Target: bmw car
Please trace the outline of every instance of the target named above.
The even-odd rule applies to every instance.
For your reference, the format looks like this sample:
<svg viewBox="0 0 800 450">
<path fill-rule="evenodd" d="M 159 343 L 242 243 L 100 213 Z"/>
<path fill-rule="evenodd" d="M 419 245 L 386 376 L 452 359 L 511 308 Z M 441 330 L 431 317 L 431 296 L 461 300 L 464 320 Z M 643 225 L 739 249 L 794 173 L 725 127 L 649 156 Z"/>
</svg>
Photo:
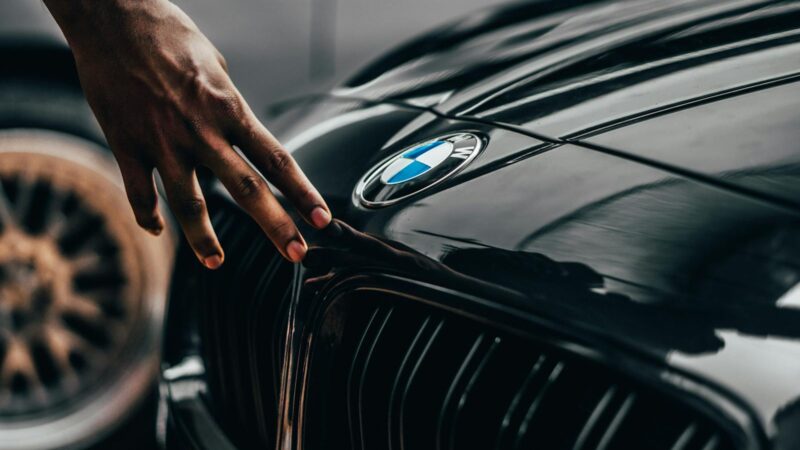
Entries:
<svg viewBox="0 0 800 450">
<path fill-rule="evenodd" d="M 266 124 L 278 135 L 331 206 L 335 220 L 326 230 L 302 229 L 312 247 L 301 266 L 284 261 L 260 230 L 213 179 L 206 182 L 209 211 L 227 255 L 225 266 L 211 273 L 196 263 L 188 247 L 181 247 L 171 288 L 162 361 L 158 432 L 167 449 L 559 449 L 788 450 L 800 448 L 800 1 L 572 1 L 516 3 L 488 9 L 442 25 L 380 57 L 326 95 L 298 99 Z"/>
</svg>

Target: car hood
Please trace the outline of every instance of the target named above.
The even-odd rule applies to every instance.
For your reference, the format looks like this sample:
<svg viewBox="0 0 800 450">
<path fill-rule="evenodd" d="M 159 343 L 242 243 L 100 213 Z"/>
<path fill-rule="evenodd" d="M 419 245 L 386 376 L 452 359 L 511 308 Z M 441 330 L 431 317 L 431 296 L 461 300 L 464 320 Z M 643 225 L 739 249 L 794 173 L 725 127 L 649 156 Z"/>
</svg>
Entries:
<svg viewBox="0 0 800 450">
<path fill-rule="evenodd" d="M 337 269 L 344 272 L 378 270 L 466 290 L 499 306 L 552 321 L 563 329 L 575 329 L 594 346 L 623 345 L 722 388 L 751 409 L 769 435 L 787 436 L 797 412 L 800 341 L 800 262 L 800 208 L 764 193 L 772 185 L 800 185 L 792 166 L 779 163 L 789 152 L 772 153 L 773 164 L 761 165 L 756 158 L 731 157 L 743 169 L 711 176 L 646 158 L 633 151 L 618 151 L 590 141 L 554 141 L 539 139 L 522 130 L 464 118 L 451 118 L 401 105 L 365 102 L 342 102 L 335 97 L 285 118 L 298 131 L 279 134 L 331 207 L 336 217 L 390 247 L 377 252 L 371 244 L 345 251 Z M 472 163 L 442 185 L 397 204 L 377 209 L 365 208 L 352 196 L 359 179 L 383 159 L 417 143 L 460 130 L 486 137 L 486 148 Z M 730 141 L 722 140 L 720 146 L 704 144 L 705 159 L 733 164 L 725 156 Z M 618 141 L 638 150 L 640 133 L 628 139 L 619 133 Z M 512 291 L 519 295 L 507 302 L 500 291 Z M 676 132 L 674 139 L 700 139 Z M 699 147 L 678 155 L 697 155 Z M 498 288 L 498 292 L 482 290 L 487 284 Z"/>
<path fill-rule="evenodd" d="M 341 267 L 359 271 L 365 266 L 439 283 L 454 271 L 459 277 L 449 285 L 478 294 L 486 284 L 515 292 L 517 300 L 504 300 L 502 293 L 481 295 L 492 303 L 547 319 L 564 328 L 578 329 L 591 346 L 620 345 L 638 350 L 673 368 L 696 376 L 752 413 L 769 438 L 780 435 L 785 449 L 800 442 L 794 423 L 799 418 L 797 377 L 800 372 L 800 262 L 800 153 L 797 149 L 800 115 L 800 61 L 795 36 L 797 2 L 597 2 L 578 7 L 577 2 L 534 3 L 485 12 L 426 36 L 379 61 L 325 99 L 297 108 L 272 125 L 333 209 L 334 216 L 392 248 L 387 252 L 367 250 Z M 381 160 L 417 143 L 460 130 L 482 135 L 488 144 L 472 164 L 434 189 L 386 208 L 366 209 L 352 195 L 359 178 Z"/>
<path fill-rule="evenodd" d="M 475 13 L 445 25 L 377 60 L 335 91 L 337 95 L 404 102 L 433 108 L 441 113 L 516 124 L 550 137 L 575 136 L 607 125 L 611 122 L 683 99 L 695 98 L 757 81 L 798 73 L 799 2 L 751 0 L 739 1 L 647 1 L 594 1 L 525 2 Z"/>
<path fill-rule="evenodd" d="M 525 2 L 479 12 L 443 26 L 375 62 L 333 93 L 340 96 L 413 105 L 445 117 L 500 125 L 556 145 L 578 142 L 599 151 L 768 201 L 790 209 L 800 208 L 800 185 L 797 181 L 800 155 L 796 147 L 800 109 L 800 1 L 653 1 Z"/>
</svg>

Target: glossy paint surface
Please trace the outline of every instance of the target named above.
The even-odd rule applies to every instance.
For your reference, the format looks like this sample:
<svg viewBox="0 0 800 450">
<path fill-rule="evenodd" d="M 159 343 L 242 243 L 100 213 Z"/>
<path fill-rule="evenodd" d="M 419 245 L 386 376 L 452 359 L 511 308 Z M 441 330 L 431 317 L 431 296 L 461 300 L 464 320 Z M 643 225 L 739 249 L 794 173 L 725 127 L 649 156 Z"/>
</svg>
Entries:
<svg viewBox="0 0 800 450">
<path fill-rule="evenodd" d="M 697 399 L 725 398 L 727 414 L 758 441 L 763 437 L 775 449 L 800 447 L 800 205 L 799 95 L 795 79 L 800 71 L 795 35 L 797 2 L 652 2 L 555 3 L 512 7 L 479 15 L 391 54 L 328 98 L 297 107 L 275 129 L 350 232 L 347 239 L 305 231 L 311 243 L 320 246 L 309 254 L 309 269 L 299 272 L 290 366 L 302 375 L 302 350 L 314 327 L 308 312 L 346 274 L 376 271 L 430 283 L 479 297 L 488 311 L 508 311 L 523 324 L 544 321 L 574 337 L 576 342 L 605 354 L 636 354 L 650 362 L 663 381 Z M 367 209 L 352 200 L 356 183 L 373 165 L 407 146 L 453 132 L 471 132 L 487 137 L 487 146 L 470 165 L 436 188 L 385 208 Z M 284 425 L 289 431 L 297 419 L 285 403 Z"/>
<path fill-rule="evenodd" d="M 798 186 L 790 175 L 783 175 L 795 153 L 777 139 L 770 140 L 778 150 L 747 153 L 747 146 L 733 147 L 724 139 L 682 153 L 679 146 L 667 150 L 668 138 L 646 141 L 639 135 L 613 143 L 630 149 L 649 148 L 646 144 L 658 141 L 675 166 L 686 165 L 685 172 L 579 143 L 549 143 L 515 132 L 470 121 L 418 117 L 415 122 L 425 124 L 413 131 L 403 128 L 386 147 L 361 160 L 340 160 L 335 154 L 296 148 L 295 156 L 325 166 L 325 170 L 308 172 L 311 179 L 323 186 L 338 185 L 343 188 L 322 193 L 335 204 L 333 215 L 395 247 L 406 248 L 444 270 L 523 294 L 532 310 L 556 323 L 582 330 L 598 345 L 633 347 L 660 360 L 665 365 L 695 375 L 747 405 L 769 436 L 787 435 L 800 394 L 796 378 L 800 371 L 800 303 L 796 294 L 800 275 L 800 209 L 763 193 L 760 187 Z M 343 179 L 342 174 L 351 163 L 366 171 L 372 162 L 414 140 L 458 129 L 486 133 L 489 144 L 476 161 L 442 188 L 398 205 L 371 211 L 347 201 L 357 178 Z M 435 271 L 425 264 L 401 264 L 373 253 L 343 261 L 338 269 L 377 266 L 418 278 Z M 673 139 L 702 139 L 696 134 L 674 132 Z M 702 164 L 685 162 L 691 156 L 711 166 L 701 173 Z M 416 266 L 425 267 L 426 274 L 413 273 Z M 734 167 L 728 173 L 719 168 L 726 164 Z"/>
<path fill-rule="evenodd" d="M 650 118 L 585 139 L 585 141 L 616 149 L 652 161 L 674 167 L 685 168 L 701 176 L 720 180 L 737 188 L 754 192 L 794 208 L 800 207 L 800 92 L 800 82 L 794 82 L 735 96 Z"/>
<path fill-rule="evenodd" d="M 313 92 L 323 92 L 369 61 L 397 44 L 444 21 L 473 10 L 500 4 L 505 0 L 454 0 L 431 2 L 427 0 L 405 0 L 401 2 L 386 0 L 229 0 L 222 2 L 214 0 L 173 0 L 175 4 L 187 13 L 226 58 L 231 77 L 257 115 L 269 104 Z M 29 39 L 44 40 L 61 48 L 64 44 L 63 36 L 42 2 L 26 0 L 3 0 L 0 4 L 0 43 L 12 44 Z"/>
<path fill-rule="evenodd" d="M 800 4 L 790 1 L 648 1 L 634 1 L 521 3 L 458 20 L 387 55 L 336 92 L 340 95 L 408 102 L 433 107 L 444 114 L 466 116 L 526 126 L 529 130 L 556 138 L 578 134 L 670 106 L 761 83 L 799 76 L 800 70 L 798 55 Z"/>
</svg>

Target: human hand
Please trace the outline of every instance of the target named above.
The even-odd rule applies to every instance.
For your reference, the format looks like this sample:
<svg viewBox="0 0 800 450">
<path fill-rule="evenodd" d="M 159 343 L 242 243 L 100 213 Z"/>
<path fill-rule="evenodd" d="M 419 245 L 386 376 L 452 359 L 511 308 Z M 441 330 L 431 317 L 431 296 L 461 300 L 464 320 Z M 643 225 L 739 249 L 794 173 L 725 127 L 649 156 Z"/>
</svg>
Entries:
<svg viewBox="0 0 800 450">
<path fill-rule="evenodd" d="M 195 254 L 206 267 L 214 269 L 222 265 L 224 253 L 211 224 L 196 173 L 198 165 L 210 168 L 242 208 L 250 214 L 286 259 L 297 262 L 305 256 L 307 245 L 290 216 L 282 207 L 261 175 L 234 149 L 234 144 L 258 170 L 289 199 L 303 217 L 316 228 L 323 228 L 332 220 L 329 208 L 291 156 L 258 120 L 229 77 L 224 59 L 186 14 L 166 0 L 106 0 L 99 2 L 84 0 L 45 0 L 68 40 L 73 51 L 80 79 L 88 100 L 119 164 L 129 200 L 138 224 L 154 234 L 159 234 L 165 225 L 158 209 L 158 198 L 153 176 L 154 168 L 161 176 L 169 204 Z"/>
</svg>

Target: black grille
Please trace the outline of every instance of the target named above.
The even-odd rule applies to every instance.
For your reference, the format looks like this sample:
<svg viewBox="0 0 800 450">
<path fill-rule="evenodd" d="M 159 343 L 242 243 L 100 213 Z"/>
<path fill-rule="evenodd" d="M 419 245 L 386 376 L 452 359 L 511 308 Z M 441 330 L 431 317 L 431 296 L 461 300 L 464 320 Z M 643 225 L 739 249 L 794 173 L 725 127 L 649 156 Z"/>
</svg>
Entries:
<svg viewBox="0 0 800 450">
<path fill-rule="evenodd" d="M 223 201 L 214 202 L 209 200 L 213 224 L 226 254 L 226 263 L 217 271 L 207 271 L 195 262 L 198 272 L 197 294 L 198 320 L 201 351 L 208 373 L 210 408 L 230 439 L 240 448 L 273 448 L 277 419 L 280 364 L 284 331 L 293 267 L 281 257 L 254 222 L 239 210 Z"/>
<path fill-rule="evenodd" d="M 588 357 L 545 342 L 506 333 L 492 327 L 418 302 L 383 295 L 361 293 L 336 302 L 327 312 L 313 351 L 305 412 L 304 448 L 349 449 L 417 449 L 647 449 L 716 450 L 733 448 L 732 440 L 710 416 L 658 389 L 647 386 Z"/>
</svg>

